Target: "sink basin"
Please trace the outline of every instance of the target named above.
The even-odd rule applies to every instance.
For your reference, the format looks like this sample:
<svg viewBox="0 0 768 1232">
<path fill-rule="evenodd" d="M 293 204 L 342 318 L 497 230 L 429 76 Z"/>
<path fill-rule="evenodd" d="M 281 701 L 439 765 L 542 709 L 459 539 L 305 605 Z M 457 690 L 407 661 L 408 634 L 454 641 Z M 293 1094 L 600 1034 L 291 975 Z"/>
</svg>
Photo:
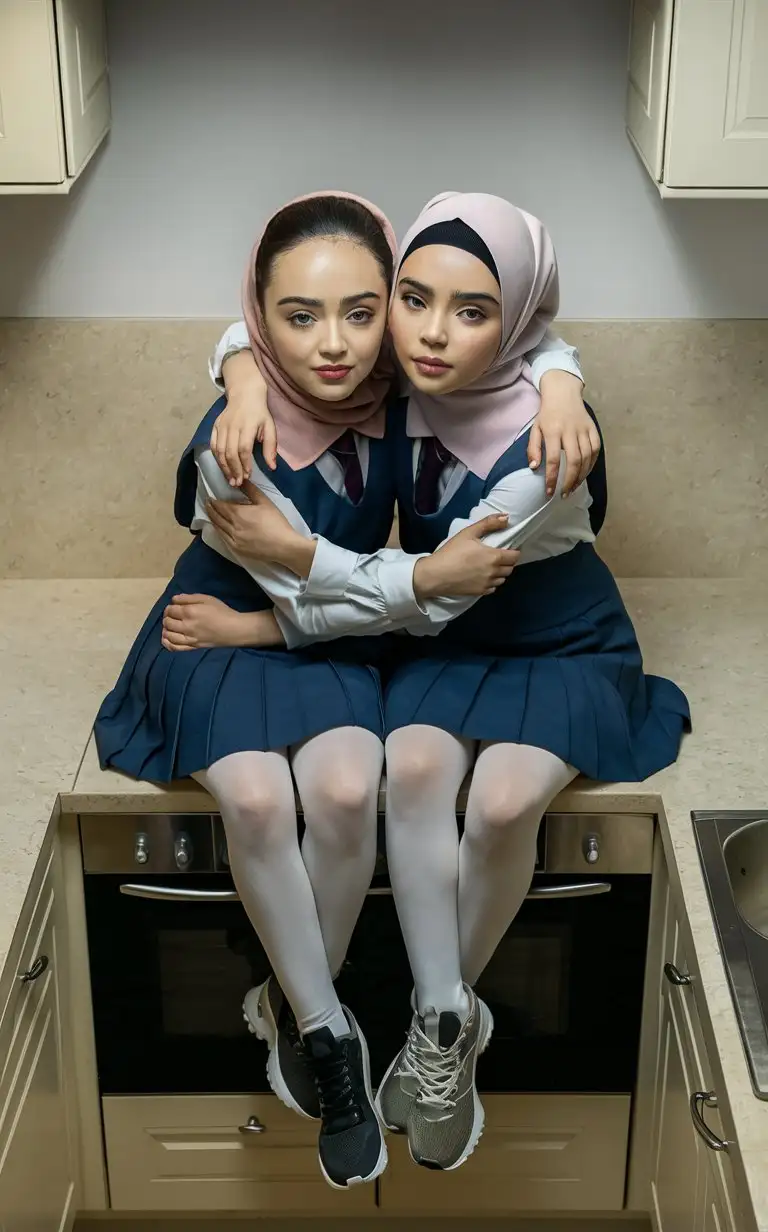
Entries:
<svg viewBox="0 0 768 1232">
<path fill-rule="evenodd" d="M 755 1092 L 758 1097 L 768 1100 L 768 813 L 764 812 L 696 812 L 692 814 L 695 836 L 722 954 Z"/>
<path fill-rule="evenodd" d="M 768 819 L 759 819 L 740 828 L 725 841 L 724 856 L 734 901 L 743 920 L 756 932 L 768 940 Z"/>
</svg>

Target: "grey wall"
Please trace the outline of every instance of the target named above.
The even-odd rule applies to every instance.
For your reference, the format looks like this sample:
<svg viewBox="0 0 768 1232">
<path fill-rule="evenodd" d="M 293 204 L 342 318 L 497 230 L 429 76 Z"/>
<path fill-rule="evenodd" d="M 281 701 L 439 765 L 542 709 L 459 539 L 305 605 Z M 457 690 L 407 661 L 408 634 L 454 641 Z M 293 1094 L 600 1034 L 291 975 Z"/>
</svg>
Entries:
<svg viewBox="0 0 768 1232">
<path fill-rule="evenodd" d="M 503 194 L 547 220 L 558 247 L 563 282 L 562 315 L 574 318 L 707 316 L 768 317 L 768 202 L 661 202 L 625 139 L 623 121 L 628 0 L 255 0 L 108 0 L 114 127 L 109 143 L 70 198 L 0 198 L 0 315 L 87 316 L 218 316 L 236 312 L 241 267 L 264 214 L 295 193 L 321 187 L 353 188 L 378 201 L 402 230 L 426 198 L 445 188 L 485 189 Z"/>
</svg>

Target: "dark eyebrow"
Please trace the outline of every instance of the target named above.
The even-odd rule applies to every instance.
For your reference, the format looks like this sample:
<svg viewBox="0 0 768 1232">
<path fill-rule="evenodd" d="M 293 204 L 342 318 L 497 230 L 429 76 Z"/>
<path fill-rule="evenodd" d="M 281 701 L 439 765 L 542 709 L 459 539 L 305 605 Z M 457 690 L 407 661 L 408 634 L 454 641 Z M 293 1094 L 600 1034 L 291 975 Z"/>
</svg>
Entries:
<svg viewBox="0 0 768 1232">
<path fill-rule="evenodd" d="M 278 306 L 293 304 L 311 308 L 321 308 L 325 305 L 323 300 L 298 296 L 287 296 L 278 301 Z M 341 307 L 346 308 L 355 303 L 365 300 L 375 299 L 380 300 L 380 295 L 372 291 L 365 291 L 344 297 L 341 302 Z"/>
<path fill-rule="evenodd" d="M 483 301 L 492 303 L 499 307 L 499 302 L 492 294 L 478 292 L 478 293 L 456 291 L 453 293 L 452 298 L 459 301 Z"/>
<path fill-rule="evenodd" d="M 421 294 L 426 296 L 430 296 L 434 293 L 432 288 L 412 278 L 406 276 L 400 279 L 400 284 L 408 284 Z"/>
<path fill-rule="evenodd" d="M 498 307 L 500 302 L 493 296 L 487 293 L 478 292 L 476 293 L 470 292 L 456 291 L 452 293 L 452 300 L 462 302 L 473 301 L 471 302 L 483 301 L 492 303 Z M 423 295 L 427 297 L 434 295 L 434 289 L 422 283 L 417 280 L 406 276 L 400 280 L 400 284 L 407 284 Z"/>
<path fill-rule="evenodd" d="M 306 307 L 310 307 L 319 308 L 323 306 L 322 300 L 296 296 L 287 296 L 278 301 L 278 306 L 290 304 L 297 304 Z"/>
</svg>

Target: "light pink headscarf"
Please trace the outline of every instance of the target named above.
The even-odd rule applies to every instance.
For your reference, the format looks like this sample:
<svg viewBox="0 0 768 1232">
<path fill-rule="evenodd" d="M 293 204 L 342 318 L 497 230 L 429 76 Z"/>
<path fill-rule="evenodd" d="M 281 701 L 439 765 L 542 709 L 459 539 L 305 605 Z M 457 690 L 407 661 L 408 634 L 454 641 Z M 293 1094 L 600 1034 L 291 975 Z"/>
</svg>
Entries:
<svg viewBox="0 0 768 1232">
<path fill-rule="evenodd" d="M 256 259 L 263 236 L 263 232 L 252 251 L 243 281 L 242 299 L 243 311 L 254 357 L 268 387 L 267 402 L 277 428 L 278 452 L 293 469 L 300 469 L 314 463 L 349 427 L 366 436 L 382 438 L 385 426 L 385 403 L 394 375 L 386 335 L 381 355 L 373 371 L 348 398 L 337 402 L 325 402 L 302 391 L 280 367 L 268 340 L 256 291 Z M 287 204 L 327 197 L 339 197 L 354 201 L 366 208 L 381 225 L 394 256 L 398 246 L 393 228 L 384 214 L 367 200 L 346 192 L 329 190 L 300 197 Z M 283 206 L 273 218 L 278 216 L 287 207 Z"/>
<path fill-rule="evenodd" d="M 436 223 L 461 219 L 481 237 L 493 256 L 499 274 L 502 308 L 502 331 L 500 349 L 488 370 L 468 387 L 441 396 L 410 389 L 407 419 L 407 435 L 414 437 L 433 435 L 478 477 L 486 478 L 492 467 L 524 427 L 537 415 L 541 399 L 532 383 L 530 369 L 523 356 L 540 343 L 559 306 L 559 286 L 556 260 L 551 238 L 540 221 L 501 198 L 486 194 L 445 193 L 430 200 L 406 235 L 400 249 L 402 255 L 421 232 Z"/>
</svg>

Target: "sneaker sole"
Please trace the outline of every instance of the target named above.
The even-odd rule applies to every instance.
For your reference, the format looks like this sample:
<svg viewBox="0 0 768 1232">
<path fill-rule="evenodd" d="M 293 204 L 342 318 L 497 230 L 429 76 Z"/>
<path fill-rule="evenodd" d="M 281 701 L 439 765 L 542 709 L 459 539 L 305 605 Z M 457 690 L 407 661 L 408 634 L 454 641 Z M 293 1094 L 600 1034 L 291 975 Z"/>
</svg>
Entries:
<svg viewBox="0 0 768 1232">
<path fill-rule="evenodd" d="M 282 1104 L 303 1118 L 315 1121 L 319 1119 L 308 1113 L 294 1098 L 282 1074 L 279 1061 L 277 1024 L 272 1009 L 268 993 L 262 997 L 267 983 L 252 989 L 247 993 L 243 1003 L 243 1017 L 250 1033 L 267 1044 L 269 1051 L 266 1069 L 267 1077 L 271 1089 Z M 260 1015 L 258 1011 L 261 1001 L 264 1006 L 264 1012 Z"/>
<path fill-rule="evenodd" d="M 373 1096 L 370 1072 L 370 1061 L 367 1043 L 364 1036 L 355 1022 L 355 1027 L 360 1041 L 363 1065 L 364 1084 L 367 1097 L 377 1119 L 381 1136 L 381 1145 L 379 1155 L 374 1167 L 368 1175 L 349 1178 L 345 1184 L 341 1184 L 331 1179 L 324 1167 L 322 1159 L 318 1153 L 318 1158 L 322 1174 L 329 1186 L 336 1190 L 344 1191 L 360 1184 L 370 1183 L 378 1178 L 386 1169 L 388 1162 L 388 1153 L 384 1135 L 384 1124 L 380 1116 Z"/>
<path fill-rule="evenodd" d="M 494 1022 L 491 1012 L 485 1004 L 480 1002 L 481 1023 L 477 1049 L 474 1056 L 472 1074 L 473 1096 L 473 1123 L 471 1132 L 461 1157 L 452 1164 L 443 1168 L 430 1162 L 422 1163 L 414 1157 L 409 1143 L 409 1153 L 414 1163 L 438 1171 L 452 1171 L 462 1166 L 473 1153 L 481 1138 L 484 1130 L 485 1112 L 476 1087 L 475 1075 L 478 1057 L 487 1049 L 493 1032 Z"/>
</svg>

